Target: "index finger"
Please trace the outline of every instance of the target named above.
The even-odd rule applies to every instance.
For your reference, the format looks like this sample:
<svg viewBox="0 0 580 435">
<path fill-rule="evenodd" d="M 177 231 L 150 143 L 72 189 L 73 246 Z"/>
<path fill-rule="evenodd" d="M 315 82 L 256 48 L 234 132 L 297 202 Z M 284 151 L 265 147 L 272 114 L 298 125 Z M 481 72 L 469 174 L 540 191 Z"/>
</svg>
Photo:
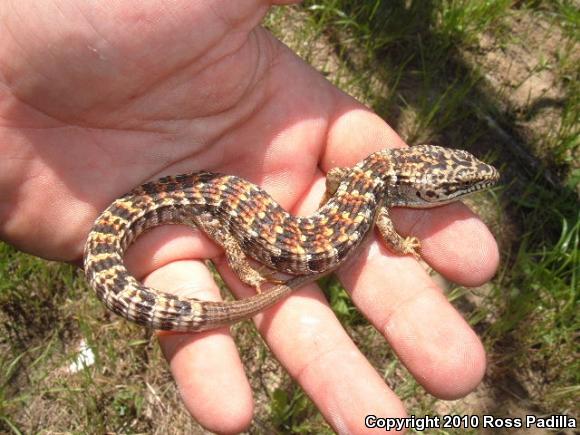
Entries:
<svg viewBox="0 0 580 435">
<path fill-rule="evenodd" d="M 393 211 L 392 216 L 398 231 L 403 235 L 414 235 L 422 241 L 422 258 L 449 280 L 468 286 L 480 285 L 490 279 L 496 271 L 499 261 L 499 251 L 493 236 L 482 221 L 461 202 L 431 209 L 421 210 L 400 209 Z M 404 141 L 381 118 L 365 109 L 349 97 L 344 96 L 345 100 L 342 105 L 350 108 L 337 117 L 329 129 L 327 146 L 321 162 L 322 169 L 326 172 L 334 167 L 352 166 L 371 153 L 380 149 L 405 146 Z"/>
</svg>

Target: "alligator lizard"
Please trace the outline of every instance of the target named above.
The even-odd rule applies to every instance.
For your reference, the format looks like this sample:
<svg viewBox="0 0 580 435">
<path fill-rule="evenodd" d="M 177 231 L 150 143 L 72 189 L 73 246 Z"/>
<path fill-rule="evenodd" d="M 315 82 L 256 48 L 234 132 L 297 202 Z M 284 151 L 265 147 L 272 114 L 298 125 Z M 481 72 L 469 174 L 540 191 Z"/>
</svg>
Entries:
<svg viewBox="0 0 580 435">
<path fill-rule="evenodd" d="M 108 308 L 127 319 L 155 329 L 182 331 L 199 331 L 211 329 L 245 319 L 272 305 L 293 290 L 336 268 L 355 252 L 376 224 L 383 239 L 394 252 L 418 256 L 419 241 L 412 237 L 404 238 L 397 233 L 389 216 L 390 207 L 428 208 L 451 202 L 470 193 L 491 187 L 498 181 L 499 175 L 495 168 L 480 161 L 467 152 L 429 145 L 421 145 L 407 148 L 381 150 L 372 154 L 351 168 L 334 168 L 327 174 L 326 194 L 320 208 L 313 215 L 302 217 L 289 214 L 258 186 L 236 176 L 205 172 L 166 177 L 144 184 L 113 202 L 97 219 L 90 233 L 85 247 L 84 268 L 90 285 Z M 255 288 L 258 294 L 245 299 L 227 302 L 213 302 L 177 296 L 146 287 L 129 274 L 122 259 L 126 249 L 143 231 L 162 224 L 187 224 L 199 228 L 224 249 L 229 265 L 243 282 Z M 286 282 L 278 281 L 254 268 L 249 259 L 259 262 L 272 271 L 293 275 Z M 273 287 L 261 293 L 262 285 L 273 282 Z"/>
</svg>

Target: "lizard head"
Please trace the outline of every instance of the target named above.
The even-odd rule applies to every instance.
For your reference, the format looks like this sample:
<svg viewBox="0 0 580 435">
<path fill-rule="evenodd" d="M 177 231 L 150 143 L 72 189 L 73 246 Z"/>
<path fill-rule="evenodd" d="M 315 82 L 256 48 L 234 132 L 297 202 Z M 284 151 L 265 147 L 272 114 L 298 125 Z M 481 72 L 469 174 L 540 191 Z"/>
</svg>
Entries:
<svg viewBox="0 0 580 435">
<path fill-rule="evenodd" d="M 412 147 L 390 150 L 390 155 L 396 163 L 391 173 L 389 196 L 390 205 L 417 208 L 429 208 L 455 201 L 464 196 L 491 187 L 496 184 L 499 179 L 499 173 L 494 167 L 479 160 L 469 153 L 463 150 L 459 150 L 430 145 L 421 145 Z"/>
</svg>

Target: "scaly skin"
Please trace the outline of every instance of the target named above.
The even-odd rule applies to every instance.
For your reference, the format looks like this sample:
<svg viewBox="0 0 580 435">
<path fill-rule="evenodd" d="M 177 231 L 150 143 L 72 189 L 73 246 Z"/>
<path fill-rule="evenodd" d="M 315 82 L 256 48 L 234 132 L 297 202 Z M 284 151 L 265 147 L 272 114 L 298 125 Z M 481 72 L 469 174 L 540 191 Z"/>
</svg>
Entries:
<svg viewBox="0 0 580 435">
<path fill-rule="evenodd" d="M 418 255 L 419 242 L 413 238 L 402 238 L 395 230 L 387 212 L 392 207 L 430 208 L 454 201 L 468 194 L 491 187 L 498 181 L 499 175 L 495 168 L 480 161 L 467 152 L 428 145 L 407 148 L 382 150 L 372 154 L 352 168 L 336 168 L 329 173 L 324 205 L 311 216 L 299 217 L 289 214 L 258 186 L 234 176 L 203 172 L 167 177 L 143 185 L 115 201 L 96 220 L 85 247 L 85 272 L 91 285 L 105 305 L 117 314 L 143 325 L 157 329 L 181 331 L 199 331 L 211 329 L 245 319 L 272 305 L 293 290 L 335 269 L 356 251 L 376 223 L 385 241 L 398 253 Z M 242 300 L 230 302 L 211 302 L 175 296 L 146 287 L 129 275 L 123 263 L 123 256 L 127 247 L 145 230 L 161 224 L 187 224 L 197 226 L 223 247 L 230 265 L 244 283 L 255 286 L 259 293 L 263 284 L 270 281 L 279 283 L 267 292 Z M 263 276 L 247 262 L 250 257 L 271 269 L 295 276 L 284 282 L 274 281 Z"/>
</svg>

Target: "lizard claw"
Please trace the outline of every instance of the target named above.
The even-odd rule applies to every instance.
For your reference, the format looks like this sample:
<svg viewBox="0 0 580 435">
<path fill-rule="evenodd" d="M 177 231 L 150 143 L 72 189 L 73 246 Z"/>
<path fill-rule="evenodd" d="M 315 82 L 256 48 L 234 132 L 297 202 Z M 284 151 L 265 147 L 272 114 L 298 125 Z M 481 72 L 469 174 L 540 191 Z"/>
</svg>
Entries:
<svg viewBox="0 0 580 435">
<path fill-rule="evenodd" d="M 421 247 L 421 242 L 415 237 L 407 237 L 403 240 L 402 249 L 402 254 L 409 254 L 413 256 L 416 260 L 420 260 L 421 258 L 419 251 Z"/>
</svg>

